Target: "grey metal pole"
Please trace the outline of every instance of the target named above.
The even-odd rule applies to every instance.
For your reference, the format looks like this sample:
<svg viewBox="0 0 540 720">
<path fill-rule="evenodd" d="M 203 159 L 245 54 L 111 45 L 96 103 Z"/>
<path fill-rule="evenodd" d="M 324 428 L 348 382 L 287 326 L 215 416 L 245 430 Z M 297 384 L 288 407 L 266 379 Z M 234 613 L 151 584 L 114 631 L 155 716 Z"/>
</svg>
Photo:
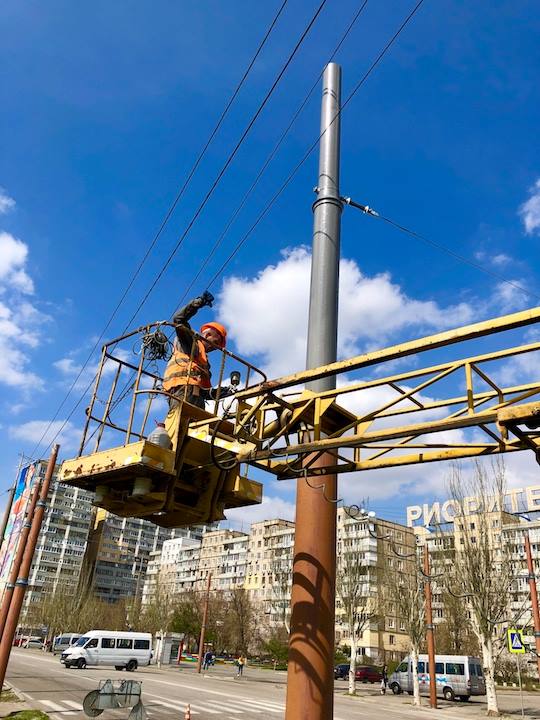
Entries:
<svg viewBox="0 0 540 720">
<path fill-rule="evenodd" d="M 342 206 L 339 188 L 340 148 L 340 123 L 341 67 L 331 62 L 325 70 L 323 77 L 323 93 L 321 113 L 321 133 L 318 183 L 316 188 L 317 198 L 313 206 L 314 223 L 307 352 L 307 370 L 336 361 L 337 356 L 338 294 L 340 249 L 340 233 Z M 322 391 L 335 388 L 335 376 L 311 382 L 308 386 L 312 391 Z"/>
<path fill-rule="evenodd" d="M 331 720 L 333 714 L 336 548 L 336 509 L 337 486 L 336 475 L 325 475 L 323 480 L 319 477 L 312 482 L 306 477 L 298 480 L 297 487 L 295 539 L 286 710 L 286 720 Z M 313 248 L 308 335 L 307 369 L 336 361 L 341 201 L 339 191 L 340 104 L 341 68 L 332 62 L 326 67 L 323 77 L 319 177 L 314 212 Z M 310 383 L 308 387 L 315 392 L 335 388 L 335 377 L 329 377 Z M 333 464 L 334 456 L 326 452 L 311 463 L 312 469 Z"/>
</svg>

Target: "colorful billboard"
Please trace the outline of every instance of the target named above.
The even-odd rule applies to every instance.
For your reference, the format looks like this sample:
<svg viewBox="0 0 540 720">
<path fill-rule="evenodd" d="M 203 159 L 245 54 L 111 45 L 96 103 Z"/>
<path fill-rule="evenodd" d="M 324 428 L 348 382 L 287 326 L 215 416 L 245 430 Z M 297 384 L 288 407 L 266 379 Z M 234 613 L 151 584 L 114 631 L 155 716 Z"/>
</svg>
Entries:
<svg viewBox="0 0 540 720">
<path fill-rule="evenodd" d="M 35 479 L 39 473 L 41 463 L 38 462 L 21 468 L 17 481 L 10 516 L 6 527 L 4 539 L 0 553 L 0 585 L 4 586 L 8 580 L 11 568 L 16 551 L 19 537 L 25 518 L 32 487 Z"/>
</svg>

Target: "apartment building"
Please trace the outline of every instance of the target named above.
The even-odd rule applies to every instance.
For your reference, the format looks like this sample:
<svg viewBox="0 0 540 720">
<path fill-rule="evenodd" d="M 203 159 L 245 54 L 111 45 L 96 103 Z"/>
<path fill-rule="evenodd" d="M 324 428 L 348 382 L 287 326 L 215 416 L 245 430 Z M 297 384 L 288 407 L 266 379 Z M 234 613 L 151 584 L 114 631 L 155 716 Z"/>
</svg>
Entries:
<svg viewBox="0 0 540 720">
<path fill-rule="evenodd" d="M 202 590 L 206 585 L 208 574 L 212 572 L 212 589 L 219 591 L 226 591 L 243 587 L 245 579 L 247 562 L 247 554 L 249 535 L 235 530 L 224 529 L 205 532 L 202 537 L 199 563 L 195 587 Z"/>
<path fill-rule="evenodd" d="M 162 549 L 150 552 L 141 598 L 143 605 L 147 604 L 155 597 L 157 587 L 168 596 L 176 595 L 194 589 L 197 577 L 200 558 L 201 540 L 188 537 L 179 537 L 164 541 Z"/>
<path fill-rule="evenodd" d="M 350 631 L 344 611 L 348 574 L 356 571 L 354 566 L 363 568 L 357 579 L 362 583 L 361 602 L 361 611 L 364 616 L 362 628 L 358 640 L 358 653 L 379 661 L 399 659 L 408 651 L 408 640 L 404 619 L 399 617 L 396 607 L 391 598 L 390 574 L 416 573 L 416 565 L 410 558 L 415 554 L 416 542 L 413 530 L 401 524 L 373 517 L 359 516 L 344 507 L 338 509 L 337 530 L 337 553 L 336 644 L 351 646 Z"/>
<path fill-rule="evenodd" d="M 102 509 L 96 509 L 88 541 L 87 551 L 85 557 L 85 568 L 89 575 L 92 591 L 99 598 L 109 602 L 115 602 L 122 598 L 140 597 L 142 593 L 148 564 L 151 554 L 161 550 L 164 542 L 169 539 L 179 537 L 200 540 L 204 528 L 187 528 L 165 529 L 138 518 L 121 518 Z"/>
<path fill-rule="evenodd" d="M 251 525 L 248 544 L 246 576 L 244 586 L 255 603 L 263 608 L 269 624 L 274 627 L 282 625 L 287 626 L 290 613 L 290 602 L 292 579 L 292 564 L 295 528 L 294 522 L 278 519 L 259 521 Z"/>
</svg>

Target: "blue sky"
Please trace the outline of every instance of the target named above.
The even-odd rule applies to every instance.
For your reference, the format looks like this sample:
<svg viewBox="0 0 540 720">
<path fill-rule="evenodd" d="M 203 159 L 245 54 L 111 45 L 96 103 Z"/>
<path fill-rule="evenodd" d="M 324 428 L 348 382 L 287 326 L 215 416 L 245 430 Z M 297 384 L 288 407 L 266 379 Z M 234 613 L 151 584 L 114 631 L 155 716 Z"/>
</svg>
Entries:
<svg viewBox="0 0 540 720">
<path fill-rule="evenodd" d="M 7 2 L 0 9 L 4 37 L 0 49 L 0 187 L 0 359 L 1 491 L 10 485 L 21 452 L 31 453 L 116 304 L 277 9 L 278 2 L 125 3 Z M 538 245 L 540 236 L 539 59 L 540 10 L 534 1 L 465 3 L 457 0 L 427 1 L 343 113 L 342 191 L 532 292 L 529 296 L 485 273 L 352 210 L 344 211 L 342 245 L 347 284 L 342 302 L 340 349 L 346 355 L 538 304 Z M 213 288 L 218 296 L 216 312 L 230 326 L 231 346 L 274 374 L 302 369 L 305 353 L 305 309 L 317 158 L 313 154 Z M 164 319 L 175 309 L 201 262 L 324 65 L 361 3 L 330 0 L 207 206 L 134 322 Z M 111 338 L 123 330 L 319 3 L 290 0 L 217 137 L 105 336 Z M 319 123 L 319 92 L 317 88 L 216 255 L 192 290 L 200 292 L 317 135 Z M 413 2 L 370 0 L 336 59 L 342 66 L 345 98 L 412 8 Z M 430 466 L 407 473 L 382 474 L 373 495 L 373 477 L 346 486 L 350 500 L 369 496 L 379 513 L 397 517 L 404 505 L 433 495 L 443 482 L 445 468 Z M 268 482 L 265 514 L 286 514 L 292 508 L 293 484 Z M 535 482 L 537 465 L 523 453 L 512 469 L 514 483 Z M 76 412 L 61 436 L 63 455 L 72 455 L 83 419 Z M 60 425 L 79 396 L 75 391 L 57 417 Z"/>
</svg>

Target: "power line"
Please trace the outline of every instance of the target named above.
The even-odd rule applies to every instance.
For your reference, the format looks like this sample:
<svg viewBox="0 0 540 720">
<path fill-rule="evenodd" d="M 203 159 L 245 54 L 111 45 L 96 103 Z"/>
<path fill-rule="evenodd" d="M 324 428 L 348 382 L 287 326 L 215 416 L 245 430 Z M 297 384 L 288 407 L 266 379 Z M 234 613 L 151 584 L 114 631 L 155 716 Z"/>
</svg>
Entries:
<svg viewBox="0 0 540 720">
<path fill-rule="evenodd" d="M 33 456 L 38 449 L 47 433 L 69 397 L 94 354 L 110 325 L 123 303 L 141 270 L 184 194 L 214 138 L 222 125 L 230 109 L 251 71 L 287 4 L 289 0 L 283 0 L 269 27 L 266 31 L 253 56 L 208 138 L 198 155 L 182 185 L 175 197 L 145 253 L 131 277 L 123 293 L 112 312 L 99 336 L 48 425 L 31 454 Z M 84 391 L 83 396 L 87 393 L 94 382 L 93 378 Z M 81 400 L 80 400 L 69 416 L 70 418 Z M 57 434 L 51 443 L 57 438 Z"/>
<path fill-rule="evenodd" d="M 126 325 L 129 327 L 157 284 L 212 195 L 265 106 L 282 78 L 327 2 L 327 0 L 322 1 L 304 30 L 277 77 L 237 142 L 234 148 L 198 207 L 184 231 L 158 274 Z M 90 359 L 90 355 L 73 382 L 71 387 L 37 444 L 31 454 L 34 455 L 61 409 Z M 81 402 L 84 396 L 95 380 L 92 380 L 84 391 L 82 396 L 76 404 L 56 434 L 51 443 L 56 439 Z M 107 325 L 92 350 L 92 355 L 108 326 Z"/>
<path fill-rule="evenodd" d="M 194 277 L 188 286 L 179 302 L 180 307 L 212 258 L 219 247 L 257 185 L 260 179 L 275 156 L 292 127 L 310 99 L 322 76 L 323 71 L 321 71 L 302 102 L 292 117 L 289 123 L 286 127 L 249 188 L 245 193 L 242 199 L 208 254 Z M 337 45 L 329 58 L 328 62 L 332 61 L 345 41 L 367 4 L 369 0 L 364 0 L 350 22 Z"/>
<path fill-rule="evenodd" d="M 309 22 L 273 83 L 243 132 L 241 136 L 204 197 L 172 251 L 128 322 L 128 326 L 132 323 L 140 310 L 165 272 L 186 237 L 197 220 L 243 143 L 277 87 L 279 83 L 317 19 L 328 0 L 323 0 L 320 4 Z"/>
<path fill-rule="evenodd" d="M 219 277 L 241 248 L 275 203 L 317 146 L 326 130 L 315 140 L 295 167 L 261 212 L 255 221 L 239 241 L 231 253 L 212 278 L 208 285 L 209 289 Z M 350 102 L 378 65 L 404 29 L 416 14 L 425 0 L 419 0 L 415 6 L 411 11 L 356 85 L 343 104 L 340 110 L 331 121 L 330 125 L 336 120 Z"/>
<path fill-rule="evenodd" d="M 278 141 L 266 159 L 261 169 L 247 191 L 212 248 L 186 289 L 179 303 L 181 305 L 222 242 L 230 228 L 241 211 L 270 163 L 275 156 L 290 130 L 308 102 L 322 76 L 323 71 L 321 71 L 301 104 L 292 117 L 288 125 L 282 133 Z M 331 62 L 347 38 L 369 1 L 363 0 L 341 37 L 327 62 Z M 129 389 L 132 380 L 128 379 L 115 404 L 121 401 Z M 91 384 L 85 389 L 84 396 L 90 388 Z"/>
<path fill-rule="evenodd" d="M 281 186 L 234 248 L 232 252 L 211 279 L 207 287 L 210 288 L 219 277 L 269 211 L 317 146 L 326 129 L 317 138 L 308 149 Z M 419 10 L 425 0 L 419 0 L 415 6 L 377 56 L 368 69 L 360 79 L 342 105 L 340 111 L 331 121 L 330 126 L 343 111 L 382 60 L 391 47 L 408 24 Z M 76 410 L 92 383 L 90 383 L 62 426 L 51 443 L 54 441 Z M 157 278 L 149 292 L 151 291 L 159 278 Z M 141 303 L 136 312 L 142 307 Z M 129 387 L 129 381 L 125 388 Z M 168 262 L 172 259 L 170 255 Z M 364 8 L 363 4 L 360 11 Z"/>
</svg>

